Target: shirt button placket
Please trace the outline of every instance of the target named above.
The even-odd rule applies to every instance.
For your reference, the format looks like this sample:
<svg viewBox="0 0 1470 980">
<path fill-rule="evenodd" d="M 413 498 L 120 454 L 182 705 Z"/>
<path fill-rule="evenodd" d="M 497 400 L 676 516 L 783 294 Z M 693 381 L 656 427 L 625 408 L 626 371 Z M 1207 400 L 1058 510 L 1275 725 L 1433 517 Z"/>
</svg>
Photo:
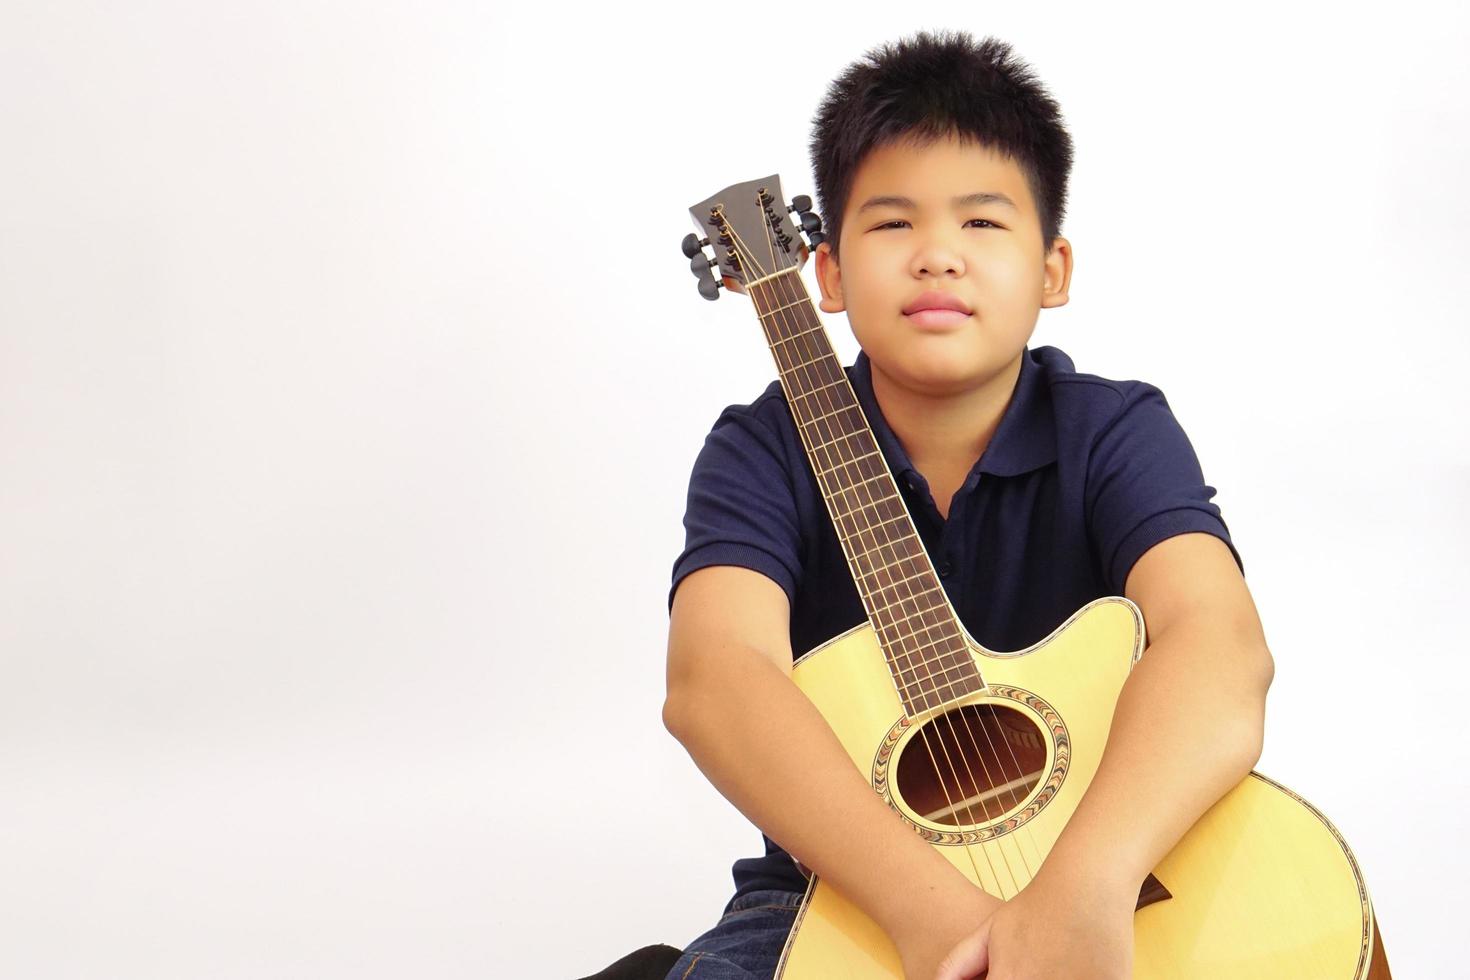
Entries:
<svg viewBox="0 0 1470 980">
<path fill-rule="evenodd" d="M 953 497 L 948 519 L 945 523 L 940 543 L 940 553 L 935 568 L 941 578 L 950 578 L 955 571 L 959 559 L 957 542 L 960 538 L 964 510 L 966 506 L 965 491 L 969 489 L 968 485 Z"/>
</svg>

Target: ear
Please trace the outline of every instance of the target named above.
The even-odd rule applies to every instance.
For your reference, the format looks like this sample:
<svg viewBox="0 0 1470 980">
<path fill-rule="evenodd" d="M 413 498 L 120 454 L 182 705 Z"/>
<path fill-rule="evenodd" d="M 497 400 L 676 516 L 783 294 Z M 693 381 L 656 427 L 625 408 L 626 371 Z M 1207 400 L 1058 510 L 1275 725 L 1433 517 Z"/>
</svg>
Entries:
<svg viewBox="0 0 1470 980">
<path fill-rule="evenodd" d="M 1044 275 L 1040 308 L 1052 308 L 1064 305 L 1068 302 L 1069 296 L 1068 292 L 1073 265 L 1072 247 L 1066 238 L 1058 236 L 1047 254 L 1044 264 Z"/>
<path fill-rule="evenodd" d="M 819 303 L 819 309 L 827 313 L 837 313 L 845 310 L 841 288 L 841 273 L 836 259 L 831 253 L 830 243 L 824 241 L 815 248 L 816 275 L 822 298 Z"/>
</svg>

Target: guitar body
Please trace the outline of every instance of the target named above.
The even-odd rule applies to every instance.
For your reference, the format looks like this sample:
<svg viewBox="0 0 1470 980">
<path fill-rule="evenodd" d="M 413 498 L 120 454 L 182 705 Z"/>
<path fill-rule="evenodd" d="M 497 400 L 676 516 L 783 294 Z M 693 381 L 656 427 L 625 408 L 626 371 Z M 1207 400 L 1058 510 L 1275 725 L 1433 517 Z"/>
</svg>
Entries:
<svg viewBox="0 0 1470 980">
<path fill-rule="evenodd" d="M 916 721 L 906 717 L 876 635 L 867 623 L 836 637 L 802 657 L 792 670 L 795 682 L 817 706 L 855 763 L 896 811 L 960 870 L 988 893 L 1008 900 L 1030 880 L 1078 805 L 1099 764 L 1121 687 L 1144 648 L 1143 620 L 1133 602 L 1105 597 L 1083 607 L 1044 641 L 1015 654 L 996 654 L 971 646 L 988 686 Z M 1345 841 L 1320 813 L 1289 790 L 1253 772 L 1202 816 L 1156 869 L 1135 916 L 1134 976 L 1143 980 L 1270 978 L 1354 980 L 1379 975 L 1373 911 L 1361 873 Z M 901 978 L 898 952 L 877 924 L 814 876 L 776 973 L 780 978 Z M 916 775 L 937 765 L 943 772 L 1004 771 L 1007 777 L 1033 772 L 1020 786 L 996 776 L 988 803 L 959 806 Z M 983 800 L 983 776 L 970 783 Z M 969 764 L 958 755 L 972 745 Z M 1137 801 L 1142 813 L 1152 801 Z"/>
</svg>

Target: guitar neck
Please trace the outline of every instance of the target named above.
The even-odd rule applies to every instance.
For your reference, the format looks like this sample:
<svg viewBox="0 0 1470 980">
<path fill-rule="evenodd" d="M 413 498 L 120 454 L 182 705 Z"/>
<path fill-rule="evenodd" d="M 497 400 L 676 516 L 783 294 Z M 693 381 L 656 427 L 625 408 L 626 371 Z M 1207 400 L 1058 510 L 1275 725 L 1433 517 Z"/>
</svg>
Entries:
<svg viewBox="0 0 1470 980">
<path fill-rule="evenodd" d="M 907 714 L 912 717 L 985 686 L 961 630 L 846 373 L 834 351 L 797 269 L 793 268 L 748 284 L 747 290 L 755 304 L 790 409 L 867 614 L 882 647 Z"/>
</svg>

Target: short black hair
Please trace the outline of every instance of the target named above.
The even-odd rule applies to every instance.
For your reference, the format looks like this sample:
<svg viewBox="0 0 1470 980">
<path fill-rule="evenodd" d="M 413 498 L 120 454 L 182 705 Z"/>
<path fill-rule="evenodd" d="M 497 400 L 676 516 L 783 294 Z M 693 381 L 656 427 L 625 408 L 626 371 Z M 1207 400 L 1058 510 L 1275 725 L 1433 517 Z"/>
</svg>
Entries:
<svg viewBox="0 0 1470 980">
<path fill-rule="evenodd" d="M 1025 63 L 1016 58 L 1009 44 L 989 36 L 976 44 L 967 32 L 923 32 L 870 50 L 833 81 L 814 118 L 810 149 L 817 194 L 827 240 L 836 254 L 844 210 L 860 162 L 874 148 L 907 140 L 923 145 L 952 134 L 987 147 L 1014 160 L 1025 175 L 1039 213 L 1044 251 L 1049 251 L 1060 232 L 1073 156 L 1072 141 L 1062 122 L 1060 108 Z"/>
</svg>

